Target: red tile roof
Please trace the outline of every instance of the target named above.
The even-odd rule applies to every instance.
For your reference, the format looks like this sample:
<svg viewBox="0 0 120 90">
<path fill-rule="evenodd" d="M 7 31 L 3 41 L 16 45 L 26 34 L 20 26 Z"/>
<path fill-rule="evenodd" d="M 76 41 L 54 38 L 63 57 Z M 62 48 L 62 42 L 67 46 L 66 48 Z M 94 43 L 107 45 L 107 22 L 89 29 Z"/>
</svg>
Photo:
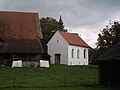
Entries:
<svg viewBox="0 0 120 90">
<path fill-rule="evenodd" d="M 84 42 L 80 36 L 77 35 L 79 34 L 72 33 L 68 33 L 59 31 L 60 33 L 69 44 L 79 46 L 85 47 L 89 47 L 89 45 Z"/>
<path fill-rule="evenodd" d="M 40 31 L 41 29 L 39 28 L 38 15 L 37 13 L 21 12 L 6 12 L 0 11 L 0 38 L 5 41 L 5 44 L 2 44 L 2 46 L 0 46 L 0 51 L 7 52 L 22 52 L 27 53 L 25 52 L 35 53 L 42 52 L 42 46 L 40 40 Z"/>
<path fill-rule="evenodd" d="M 34 39 L 38 37 L 40 37 L 40 31 L 38 35 L 39 28 L 38 23 L 38 15 L 37 13 L 21 12 L 5 12 L 1 11 L 0 14 L 0 25 L 1 29 L 0 27 L 0 33 L 1 31 L 4 32 L 4 36 L 7 38 L 11 38 L 22 39 Z M 3 34 L 2 32 L 0 35 L 0 37 L 2 33 L 3 36 Z"/>
</svg>

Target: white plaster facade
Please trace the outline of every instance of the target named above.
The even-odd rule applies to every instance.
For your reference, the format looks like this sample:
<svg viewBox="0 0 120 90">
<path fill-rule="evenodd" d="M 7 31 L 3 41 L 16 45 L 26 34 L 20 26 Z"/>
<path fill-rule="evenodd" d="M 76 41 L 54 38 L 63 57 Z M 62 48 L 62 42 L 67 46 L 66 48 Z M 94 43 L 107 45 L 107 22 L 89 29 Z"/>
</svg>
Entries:
<svg viewBox="0 0 120 90">
<path fill-rule="evenodd" d="M 58 55 L 60 55 L 60 62 L 59 62 L 60 64 L 73 65 L 88 65 L 88 58 L 89 60 L 88 55 L 88 48 L 74 45 L 70 45 L 65 39 L 59 32 L 60 31 L 57 31 L 48 43 L 47 45 L 48 47 L 48 54 L 51 55 L 51 61 L 50 59 L 51 64 L 55 64 L 55 57 L 56 53 Z"/>
<path fill-rule="evenodd" d="M 68 65 L 88 65 L 88 58 L 89 60 L 88 55 L 88 48 L 78 46 L 72 45 L 68 45 Z M 73 53 L 73 58 L 72 55 L 72 48 L 74 50 Z M 85 58 L 84 56 L 85 53 Z"/>
</svg>

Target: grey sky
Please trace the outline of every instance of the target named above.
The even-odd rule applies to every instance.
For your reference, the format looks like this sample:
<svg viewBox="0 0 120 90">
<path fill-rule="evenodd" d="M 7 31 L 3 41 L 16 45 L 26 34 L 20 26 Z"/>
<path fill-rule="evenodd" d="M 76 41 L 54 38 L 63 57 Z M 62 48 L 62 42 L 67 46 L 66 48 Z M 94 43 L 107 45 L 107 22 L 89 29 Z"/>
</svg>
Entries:
<svg viewBox="0 0 120 90">
<path fill-rule="evenodd" d="M 62 17 L 66 28 L 71 32 L 75 32 L 80 34 L 81 36 L 90 46 L 95 47 L 95 43 L 97 39 L 97 34 L 99 33 L 100 29 L 104 28 L 106 24 L 107 24 L 109 20 L 120 20 L 120 0 L 0 0 L 0 11 L 34 11 L 39 13 L 40 17 L 40 18 L 45 17 L 52 17 L 58 20 L 60 12 L 62 13 Z"/>
</svg>

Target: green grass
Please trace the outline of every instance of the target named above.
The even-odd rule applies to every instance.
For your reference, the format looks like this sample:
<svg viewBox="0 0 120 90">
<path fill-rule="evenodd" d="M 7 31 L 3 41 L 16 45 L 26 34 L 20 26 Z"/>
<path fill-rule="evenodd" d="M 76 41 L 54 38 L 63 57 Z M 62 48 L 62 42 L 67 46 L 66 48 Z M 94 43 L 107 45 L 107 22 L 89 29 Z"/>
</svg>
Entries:
<svg viewBox="0 0 120 90">
<path fill-rule="evenodd" d="M 57 65 L 51 65 L 51 67 L 49 68 L 16 68 L 4 67 L 0 67 L 0 89 L 8 90 L 20 90 L 21 88 L 25 90 L 32 90 L 36 89 L 40 90 L 58 90 L 62 88 L 64 89 L 62 90 L 87 90 L 87 86 L 88 88 L 88 90 L 108 90 L 106 89 L 102 88 L 98 88 L 98 70 L 97 66 L 75 66 Z M 94 89 L 97 88 L 99 89 Z M 111 89 L 107 89 L 109 90 Z"/>
<path fill-rule="evenodd" d="M 41 88 L 3 88 L 3 90 L 118 90 L 116 89 L 109 88 L 97 87 L 43 87 Z"/>
</svg>

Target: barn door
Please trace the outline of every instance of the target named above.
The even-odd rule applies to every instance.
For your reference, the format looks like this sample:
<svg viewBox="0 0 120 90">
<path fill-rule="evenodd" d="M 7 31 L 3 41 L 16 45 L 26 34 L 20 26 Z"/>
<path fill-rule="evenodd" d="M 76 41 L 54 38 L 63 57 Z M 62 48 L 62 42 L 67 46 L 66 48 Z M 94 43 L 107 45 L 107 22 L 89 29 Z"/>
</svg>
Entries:
<svg viewBox="0 0 120 90">
<path fill-rule="evenodd" d="M 58 54 L 55 54 L 55 64 L 60 64 L 60 56 L 62 55 Z"/>
</svg>

